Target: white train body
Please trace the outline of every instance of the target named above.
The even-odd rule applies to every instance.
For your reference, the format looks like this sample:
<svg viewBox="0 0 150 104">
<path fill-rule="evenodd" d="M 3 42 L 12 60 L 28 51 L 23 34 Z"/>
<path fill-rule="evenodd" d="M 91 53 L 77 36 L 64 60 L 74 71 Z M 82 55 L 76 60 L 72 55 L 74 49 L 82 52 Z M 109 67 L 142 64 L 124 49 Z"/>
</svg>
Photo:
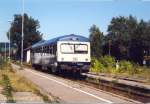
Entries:
<svg viewBox="0 0 150 104">
<path fill-rule="evenodd" d="M 56 71 L 63 70 L 70 70 L 83 72 L 87 72 L 89 71 L 91 59 L 90 54 L 90 43 L 87 38 L 81 36 L 75 35 L 68 35 L 66 36 L 65 36 L 57 38 L 47 41 L 43 42 L 44 43 L 39 43 L 35 45 L 33 45 L 31 53 L 31 59 L 33 66 L 40 66 L 48 68 L 50 68 Z"/>
<path fill-rule="evenodd" d="M 57 51 L 58 49 L 57 54 L 57 61 L 60 62 L 88 62 L 92 61 L 90 59 L 90 43 L 88 42 L 82 42 L 66 41 L 61 41 L 57 42 Z"/>
</svg>

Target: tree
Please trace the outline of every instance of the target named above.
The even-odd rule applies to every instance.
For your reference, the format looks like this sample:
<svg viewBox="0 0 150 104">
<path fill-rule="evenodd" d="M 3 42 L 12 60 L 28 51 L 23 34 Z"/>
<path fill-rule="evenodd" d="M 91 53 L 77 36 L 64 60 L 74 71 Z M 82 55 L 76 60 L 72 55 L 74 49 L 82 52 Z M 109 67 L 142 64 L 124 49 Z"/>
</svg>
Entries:
<svg viewBox="0 0 150 104">
<path fill-rule="evenodd" d="M 113 41 L 112 42 L 112 47 L 111 51 L 112 55 L 116 57 L 116 58 L 120 60 L 121 59 L 128 59 L 129 57 L 129 53 L 128 48 L 129 50 L 129 44 L 131 40 L 131 36 L 135 33 L 137 25 L 138 25 L 136 17 L 134 17 L 130 15 L 129 17 L 125 17 L 121 16 L 117 17 L 113 17 L 109 26 L 108 27 L 108 35 L 107 35 L 105 40 L 107 40 L 104 42 L 108 44 L 109 40 Z"/>
<path fill-rule="evenodd" d="M 31 17 L 30 17 L 26 14 L 24 14 L 24 38 L 23 43 L 24 41 L 24 46 L 23 48 L 25 49 L 39 41 L 42 40 L 42 35 L 38 30 L 38 29 L 40 26 L 39 21 L 34 19 Z M 10 39 L 11 43 L 16 44 L 18 48 L 17 54 L 19 59 L 21 56 L 21 42 L 22 36 L 21 38 L 22 34 L 21 36 L 22 32 L 22 15 L 18 14 L 15 14 L 14 17 L 14 19 L 12 23 L 11 22 L 10 35 Z M 7 32 L 7 36 L 9 39 L 9 32 Z"/>
<path fill-rule="evenodd" d="M 104 38 L 103 34 L 96 25 L 93 25 L 89 30 L 90 34 L 89 38 L 91 43 L 91 54 L 93 57 L 97 57 L 97 58 L 101 56 L 102 54 L 102 48 L 103 36 Z"/>
<path fill-rule="evenodd" d="M 136 31 L 135 29 L 134 34 L 131 34 L 131 40 L 129 46 L 130 57 L 133 61 L 137 63 L 142 64 L 143 60 L 143 55 L 144 49 L 149 45 L 146 43 L 150 43 L 150 42 L 147 41 L 148 37 L 148 33 L 146 33 L 147 29 L 147 23 L 145 21 L 141 20 L 140 21 L 136 27 Z"/>
<path fill-rule="evenodd" d="M 108 44 L 106 45 L 110 45 L 110 40 L 111 42 L 111 55 L 115 56 L 117 59 L 121 59 L 125 57 L 126 57 L 127 49 L 127 45 L 129 37 L 128 31 L 126 31 L 128 27 L 127 24 L 127 18 L 126 18 L 122 16 L 118 17 L 113 17 L 109 26 L 108 27 L 108 35 L 105 37 L 108 38 L 104 40 L 107 40 L 104 42 Z"/>
<path fill-rule="evenodd" d="M 150 53 L 149 51 L 150 49 L 150 20 L 149 22 L 145 22 L 144 20 L 137 21 L 136 17 L 134 17 L 130 15 L 129 17 L 122 17 L 124 16 L 117 17 L 113 17 L 109 26 L 108 27 L 108 35 L 105 36 L 105 45 L 104 45 L 107 49 L 105 49 L 105 52 L 106 54 L 108 50 L 108 45 L 110 39 L 111 41 L 111 55 L 115 56 L 118 59 L 129 59 L 137 63 L 142 64 L 144 53 L 145 52 Z"/>
<path fill-rule="evenodd" d="M 128 43 L 129 35 L 129 34 L 127 30 L 128 28 L 127 22 L 127 18 L 126 18 L 122 16 L 118 17 L 113 17 L 109 26 L 108 27 L 108 35 L 110 35 L 111 40 L 115 41 L 119 41 L 124 43 L 124 45 L 127 41 Z"/>
</svg>

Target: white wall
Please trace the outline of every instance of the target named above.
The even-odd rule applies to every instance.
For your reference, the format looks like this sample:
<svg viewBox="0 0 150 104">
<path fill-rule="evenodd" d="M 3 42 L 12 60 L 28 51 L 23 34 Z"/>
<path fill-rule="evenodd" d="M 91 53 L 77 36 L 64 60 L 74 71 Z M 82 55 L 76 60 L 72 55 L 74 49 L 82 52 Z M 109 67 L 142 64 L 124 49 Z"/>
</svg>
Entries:
<svg viewBox="0 0 150 104">
<path fill-rule="evenodd" d="M 27 57 L 26 55 L 27 59 L 26 57 L 26 62 L 29 63 L 31 58 L 30 59 L 31 55 L 30 57 L 31 52 L 30 54 L 31 51 L 29 49 L 27 52 Z"/>
</svg>

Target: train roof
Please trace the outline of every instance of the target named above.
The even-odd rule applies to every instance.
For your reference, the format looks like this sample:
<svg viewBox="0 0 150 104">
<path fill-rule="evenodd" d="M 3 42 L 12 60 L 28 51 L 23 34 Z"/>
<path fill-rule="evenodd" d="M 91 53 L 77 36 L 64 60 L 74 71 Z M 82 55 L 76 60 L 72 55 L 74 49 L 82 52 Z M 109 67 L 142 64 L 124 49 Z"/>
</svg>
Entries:
<svg viewBox="0 0 150 104">
<path fill-rule="evenodd" d="M 35 48 L 41 46 L 46 46 L 47 45 L 56 43 L 58 41 L 71 41 L 69 40 L 74 41 L 87 42 L 89 42 L 89 39 L 83 36 L 71 34 L 70 35 L 66 35 L 55 38 L 49 40 L 41 41 L 33 45 L 32 44 L 32 48 Z"/>
</svg>

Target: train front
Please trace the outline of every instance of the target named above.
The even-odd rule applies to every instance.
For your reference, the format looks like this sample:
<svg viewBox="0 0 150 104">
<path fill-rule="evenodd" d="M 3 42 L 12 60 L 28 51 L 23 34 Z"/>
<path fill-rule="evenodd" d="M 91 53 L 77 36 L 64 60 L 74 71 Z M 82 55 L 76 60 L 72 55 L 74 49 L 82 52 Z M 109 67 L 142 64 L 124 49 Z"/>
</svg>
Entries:
<svg viewBox="0 0 150 104">
<path fill-rule="evenodd" d="M 59 65 L 61 69 L 65 70 L 69 70 L 70 71 L 83 73 L 84 71 L 84 73 L 89 71 L 90 67 L 91 58 L 90 55 L 90 42 L 86 41 L 87 42 L 81 41 L 59 41 L 57 44 L 57 57 L 58 65 Z"/>
</svg>

